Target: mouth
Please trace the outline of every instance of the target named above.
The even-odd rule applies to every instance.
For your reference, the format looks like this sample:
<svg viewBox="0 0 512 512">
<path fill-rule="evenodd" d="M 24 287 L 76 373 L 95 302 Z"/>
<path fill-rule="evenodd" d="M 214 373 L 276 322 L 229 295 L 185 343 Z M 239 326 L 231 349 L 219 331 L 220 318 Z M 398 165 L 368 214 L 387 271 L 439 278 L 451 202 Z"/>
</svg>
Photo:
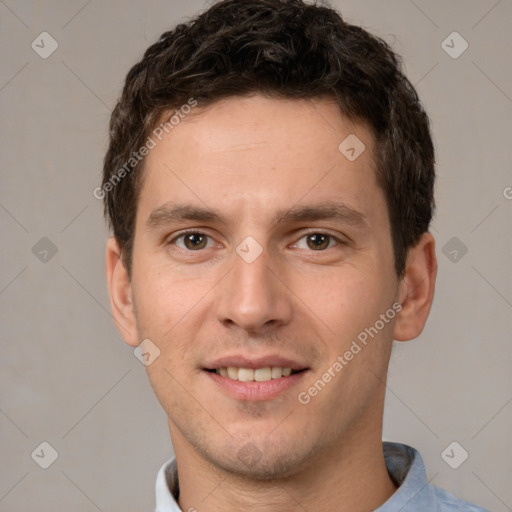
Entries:
<svg viewBox="0 0 512 512">
<path fill-rule="evenodd" d="M 270 366 L 255 368 L 249 368 L 228 366 L 230 367 L 224 367 L 212 369 L 208 369 L 205 371 L 228 378 L 228 379 L 243 382 L 266 382 L 272 380 L 291 376 L 306 371 L 307 368 L 295 370 L 290 367 Z"/>
<path fill-rule="evenodd" d="M 203 367 L 203 374 L 207 376 L 212 384 L 223 393 L 238 401 L 267 401 L 278 397 L 300 383 L 311 369 L 298 361 L 276 356 L 260 357 L 256 359 L 242 356 L 220 358 Z"/>
</svg>

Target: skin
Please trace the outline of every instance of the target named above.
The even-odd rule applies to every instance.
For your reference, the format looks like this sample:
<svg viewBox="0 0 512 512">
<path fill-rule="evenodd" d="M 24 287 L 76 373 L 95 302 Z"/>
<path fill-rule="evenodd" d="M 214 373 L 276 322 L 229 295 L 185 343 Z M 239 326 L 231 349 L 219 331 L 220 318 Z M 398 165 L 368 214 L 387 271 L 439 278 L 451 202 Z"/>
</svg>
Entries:
<svg viewBox="0 0 512 512">
<path fill-rule="evenodd" d="M 134 347 L 147 337 L 160 349 L 160 355 L 147 369 L 149 380 L 167 416 L 178 465 L 181 508 L 208 512 L 253 509 L 263 511 L 289 511 L 299 504 L 307 510 L 332 511 L 371 511 L 386 501 L 396 489 L 387 472 L 382 451 L 382 420 L 386 375 L 393 339 L 404 341 L 420 335 L 431 308 L 436 272 L 434 240 L 427 232 L 408 254 L 405 276 L 399 279 L 395 273 L 390 224 L 384 194 L 375 181 L 372 133 L 362 124 L 344 119 L 335 103 L 326 97 L 308 101 L 271 99 L 258 95 L 224 99 L 188 117 L 147 155 L 136 220 L 132 275 L 123 266 L 120 248 L 113 238 L 107 244 L 106 267 L 113 315 L 126 343 Z M 206 363 L 232 353 L 255 357 L 271 354 L 295 359 L 308 368 L 292 387 L 270 400 L 250 401 L 229 397 L 204 370 Z M 397 301 L 403 308 L 306 406 L 299 402 L 297 395 L 315 384 L 366 327 L 372 326 Z M 360 216 L 314 218 L 307 212 L 300 218 L 276 218 L 277 213 L 327 204 L 345 205 Z M 162 208 L 178 205 L 214 209 L 220 219 L 175 219 L 162 214 Z M 352 163 L 337 148 L 349 134 L 356 134 L 367 149 Z M 248 264 L 235 250 L 248 235 L 255 239 L 263 251 L 256 260 Z M 179 237 L 186 228 L 208 236 L 205 248 L 189 249 Z M 319 251 L 308 236 L 316 232 L 331 236 Z"/>
</svg>

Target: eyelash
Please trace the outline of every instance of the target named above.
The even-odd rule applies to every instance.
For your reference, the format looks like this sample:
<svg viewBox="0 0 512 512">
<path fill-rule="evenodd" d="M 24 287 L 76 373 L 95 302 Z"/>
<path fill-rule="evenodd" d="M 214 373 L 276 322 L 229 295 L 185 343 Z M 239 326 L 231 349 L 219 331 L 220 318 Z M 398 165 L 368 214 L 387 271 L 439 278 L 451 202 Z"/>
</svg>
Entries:
<svg viewBox="0 0 512 512">
<path fill-rule="evenodd" d="M 300 241 L 309 236 L 314 235 L 321 235 L 329 237 L 329 246 L 325 249 L 316 251 L 312 249 L 309 250 L 312 252 L 324 252 L 335 247 L 336 247 L 345 243 L 337 237 L 327 232 L 321 231 L 310 231 L 300 237 L 297 241 L 292 244 L 292 247 L 296 246 Z M 175 245 L 178 240 L 183 240 L 186 235 L 193 234 L 204 236 L 213 241 L 213 237 L 202 231 L 198 230 L 191 229 L 181 233 L 170 240 L 169 240 L 168 244 Z M 195 251 L 184 247 L 179 247 L 179 249 L 189 252 L 200 252 L 205 249 L 209 247 Z M 330 245 L 333 240 L 335 243 L 334 245 Z"/>
<path fill-rule="evenodd" d="M 197 230 L 191 229 L 182 232 L 178 235 L 171 239 L 168 243 L 171 245 L 175 245 L 177 240 L 184 240 L 184 238 L 188 235 L 193 234 L 202 236 L 206 237 L 211 240 L 214 238 L 200 230 Z M 200 250 L 196 251 L 191 250 L 184 247 L 179 247 L 179 249 L 190 252 L 200 252 Z"/>
</svg>

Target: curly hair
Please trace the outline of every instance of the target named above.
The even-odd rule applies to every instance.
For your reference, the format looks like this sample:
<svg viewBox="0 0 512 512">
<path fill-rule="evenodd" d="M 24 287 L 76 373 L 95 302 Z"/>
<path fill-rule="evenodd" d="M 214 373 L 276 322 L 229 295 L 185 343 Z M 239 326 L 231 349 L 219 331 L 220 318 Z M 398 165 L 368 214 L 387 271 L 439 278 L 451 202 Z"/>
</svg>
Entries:
<svg viewBox="0 0 512 512">
<path fill-rule="evenodd" d="M 200 106 L 207 106 L 223 98 L 259 93 L 274 98 L 309 99 L 328 95 L 336 99 L 342 114 L 351 120 L 365 123 L 371 130 L 375 140 L 374 159 L 378 184 L 385 194 L 390 220 L 396 273 L 403 276 L 408 251 L 429 228 L 434 208 L 434 151 L 428 118 L 411 83 L 404 75 L 400 60 L 387 43 L 359 27 L 346 23 L 337 11 L 325 5 L 308 4 L 301 0 L 222 0 L 194 18 L 163 34 L 158 41 L 147 49 L 143 57 L 128 73 L 122 94 L 111 115 L 109 145 L 104 161 L 102 192 L 106 218 L 121 249 L 124 264 L 129 273 L 131 268 L 138 195 L 142 181 L 144 158 L 133 159 L 133 154 L 146 140 L 165 114 L 193 101 Z"/>
</svg>

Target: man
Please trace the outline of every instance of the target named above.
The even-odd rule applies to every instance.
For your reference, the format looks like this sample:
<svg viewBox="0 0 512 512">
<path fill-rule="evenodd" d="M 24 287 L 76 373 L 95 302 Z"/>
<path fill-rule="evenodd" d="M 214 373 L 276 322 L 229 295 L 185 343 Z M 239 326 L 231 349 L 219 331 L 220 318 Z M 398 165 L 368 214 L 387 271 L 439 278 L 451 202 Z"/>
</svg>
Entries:
<svg viewBox="0 0 512 512">
<path fill-rule="evenodd" d="M 196 18 L 163 35 L 128 73 L 123 93 L 113 113 L 101 192 L 113 234 L 107 245 L 106 267 L 113 314 L 124 340 L 143 354 L 150 382 L 166 414 L 176 457 L 159 470 L 157 482 L 157 511 L 316 511 L 483 511 L 427 483 L 420 453 L 399 443 L 382 443 L 382 419 L 387 369 L 393 340 L 408 341 L 421 333 L 432 305 L 436 272 L 434 241 L 428 231 L 433 209 L 434 155 L 428 120 L 414 90 L 400 70 L 397 58 L 385 42 L 346 22 L 332 9 L 296 0 L 224 0 Z"/>
</svg>

